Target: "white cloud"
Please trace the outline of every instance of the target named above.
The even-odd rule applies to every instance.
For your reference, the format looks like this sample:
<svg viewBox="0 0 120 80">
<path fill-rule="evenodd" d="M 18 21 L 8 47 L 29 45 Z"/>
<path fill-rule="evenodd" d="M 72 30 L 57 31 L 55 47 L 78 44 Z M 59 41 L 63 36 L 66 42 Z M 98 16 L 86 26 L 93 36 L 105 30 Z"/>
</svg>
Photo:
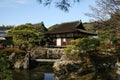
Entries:
<svg viewBox="0 0 120 80">
<path fill-rule="evenodd" d="M 29 3 L 29 0 L 1 0 L 0 5 L 0 7 L 14 7 L 18 5 L 23 5 Z"/>
<path fill-rule="evenodd" d="M 27 2 L 27 0 L 15 0 L 16 3 L 21 4 L 26 4 Z"/>
</svg>

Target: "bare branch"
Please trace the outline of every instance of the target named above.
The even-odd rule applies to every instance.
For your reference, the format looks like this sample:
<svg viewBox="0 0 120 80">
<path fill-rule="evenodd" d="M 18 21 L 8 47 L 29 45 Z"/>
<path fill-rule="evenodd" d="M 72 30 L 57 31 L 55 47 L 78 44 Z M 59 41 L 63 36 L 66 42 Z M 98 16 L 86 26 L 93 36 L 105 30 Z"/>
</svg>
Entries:
<svg viewBox="0 0 120 80">
<path fill-rule="evenodd" d="M 120 12 L 120 4 L 117 3 L 118 1 L 120 3 L 120 0 L 96 0 L 96 6 L 98 7 L 95 7 L 91 6 L 90 8 L 93 13 L 88 13 L 90 14 L 86 13 L 88 14 L 84 14 L 90 17 L 92 17 L 99 21 L 104 21 L 110 18 L 110 16 L 116 13 L 116 12 Z"/>
<path fill-rule="evenodd" d="M 38 0 L 40 4 L 43 4 L 45 6 L 49 6 L 51 4 L 58 8 L 64 11 L 69 11 L 70 6 L 71 8 L 72 3 L 75 3 L 73 4 L 78 3 L 81 1 L 79 0 Z M 52 4 L 52 3 L 53 3 L 54 4 Z"/>
</svg>

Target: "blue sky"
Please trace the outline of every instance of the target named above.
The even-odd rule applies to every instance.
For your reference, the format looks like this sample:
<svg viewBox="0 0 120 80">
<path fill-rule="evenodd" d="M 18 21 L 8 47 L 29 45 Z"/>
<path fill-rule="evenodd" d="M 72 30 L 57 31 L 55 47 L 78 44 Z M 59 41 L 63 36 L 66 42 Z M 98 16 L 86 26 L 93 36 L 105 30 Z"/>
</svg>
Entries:
<svg viewBox="0 0 120 80">
<path fill-rule="evenodd" d="M 69 12 L 65 12 L 60 10 L 59 9 L 54 7 L 55 6 L 45 7 L 37 2 L 37 0 L 0 0 L 0 25 L 14 25 L 16 26 L 21 24 L 30 23 L 38 23 L 42 21 L 43 21 L 46 27 L 47 27 L 51 26 L 55 24 L 59 24 L 63 22 L 67 22 L 72 21 L 81 20 L 83 22 L 87 22 L 91 19 L 83 14 L 90 12 L 89 5 L 95 5 L 95 0 L 81 0 L 81 2 L 80 3 L 76 3 L 76 5 L 74 5 L 74 6 L 70 8 Z"/>
</svg>

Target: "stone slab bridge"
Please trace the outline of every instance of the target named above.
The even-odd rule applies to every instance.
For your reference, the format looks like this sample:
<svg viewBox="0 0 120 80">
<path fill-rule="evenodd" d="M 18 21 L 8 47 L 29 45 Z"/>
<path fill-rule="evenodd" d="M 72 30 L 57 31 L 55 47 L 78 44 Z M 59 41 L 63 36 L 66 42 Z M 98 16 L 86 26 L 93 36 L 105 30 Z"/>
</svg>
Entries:
<svg viewBox="0 0 120 80">
<path fill-rule="evenodd" d="M 31 59 L 37 62 L 49 62 L 53 63 L 57 61 L 58 60 L 60 59 Z"/>
</svg>

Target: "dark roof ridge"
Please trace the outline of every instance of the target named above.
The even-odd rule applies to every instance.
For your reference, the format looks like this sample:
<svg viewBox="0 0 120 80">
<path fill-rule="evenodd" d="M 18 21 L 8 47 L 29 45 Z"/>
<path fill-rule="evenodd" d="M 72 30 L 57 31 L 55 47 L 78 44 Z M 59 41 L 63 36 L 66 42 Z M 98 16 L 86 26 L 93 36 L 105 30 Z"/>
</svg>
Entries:
<svg viewBox="0 0 120 80">
<path fill-rule="evenodd" d="M 74 21 L 64 22 L 60 24 L 58 24 L 58 25 L 71 23 L 77 22 L 81 23 L 81 20 L 78 20 Z"/>
<path fill-rule="evenodd" d="M 54 24 L 53 26 L 56 25 L 60 26 L 58 25 L 60 25 L 72 23 L 79 22 L 77 25 L 78 26 L 81 22 L 82 24 L 81 20 L 74 20 L 76 21 L 72 21 L 59 23 Z"/>
<path fill-rule="evenodd" d="M 82 21 L 80 19 L 78 25 L 77 23 L 75 27 L 77 28 L 81 23 L 82 25 Z"/>
<path fill-rule="evenodd" d="M 85 30 L 82 24 L 81 20 L 76 20 L 78 21 L 66 22 L 59 24 L 55 24 L 59 27 L 57 27 L 47 33 L 65 33 L 79 31 L 76 29 L 81 29 Z"/>
<path fill-rule="evenodd" d="M 32 25 L 44 24 L 44 22 L 42 20 L 41 22 L 35 23 Z"/>
</svg>

